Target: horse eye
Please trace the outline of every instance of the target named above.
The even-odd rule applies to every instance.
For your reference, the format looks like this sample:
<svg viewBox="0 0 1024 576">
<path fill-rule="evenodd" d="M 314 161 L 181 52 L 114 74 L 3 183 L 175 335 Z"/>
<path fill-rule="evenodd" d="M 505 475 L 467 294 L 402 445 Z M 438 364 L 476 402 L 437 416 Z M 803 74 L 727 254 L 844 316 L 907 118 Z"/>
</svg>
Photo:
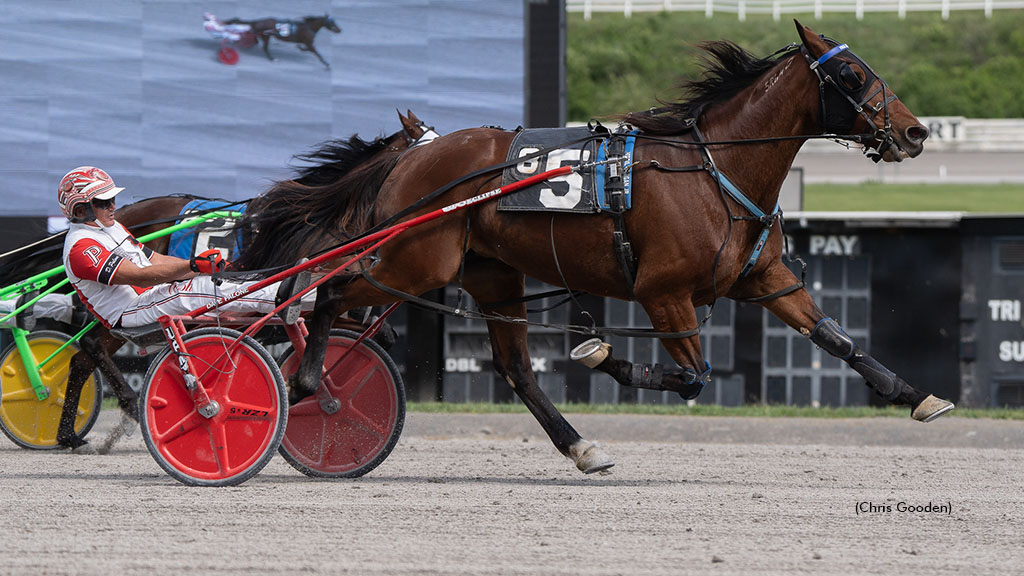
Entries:
<svg viewBox="0 0 1024 576">
<path fill-rule="evenodd" d="M 844 87 L 850 90 L 859 90 L 863 85 L 863 81 L 859 75 L 849 65 L 844 63 L 841 66 L 839 70 L 839 78 Z"/>
</svg>

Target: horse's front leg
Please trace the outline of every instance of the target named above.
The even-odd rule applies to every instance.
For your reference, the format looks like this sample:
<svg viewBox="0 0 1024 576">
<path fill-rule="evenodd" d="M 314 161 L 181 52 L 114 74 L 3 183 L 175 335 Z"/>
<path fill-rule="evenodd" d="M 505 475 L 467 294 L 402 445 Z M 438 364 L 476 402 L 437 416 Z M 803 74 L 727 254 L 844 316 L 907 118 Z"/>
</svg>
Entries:
<svg viewBox="0 0 1024 576">
<path fill-rule="evenodd" d="M 273 62 L 276 59 L 270 54 L 269 47 L 269 42 L 271 37 L 270 34 L 264 34 L 260 36 L 260 37 L 266 57 Z"/>
<path fill-rule="evenodd" d="M 952 403 L 935 397 L 908 384 L 868 354 L 845 333 L 837 321 L 826 316 L 809 295 L 805 289 L 801 288 L 787 295 L 761 302 L 762 306 L 788 325 L 810 339 L 815 344 L 833 356 L 841 359 L 864 378 L 869 386 L 880 396 L 894 404 L 911 406 L 914 420 L 928 422 L 955 408 Z M 735 287 L 733 291 L 741 291 L 743 296 L 751 296 L 771 294 L 797 283 L 795 276 L 780 262 L 749 282 Z"/>
<path fill-rule="evenodd" d="M 558 410 L 538 385 L 527 347 L 527 329 L 525 325 L 488 320 L 487 326 L 492 347 L 494 370 L 506 380 L 543 428 L 559 452 L 574 462 L 578 469 L 587 474 L 605 470 L 615 465 L 614 461 L 596 444 L 583 439 Z M 488 304 L 521 298 L 524 293 L 524 275 L 511 268 L 494 260 L 477 259 L 467 265 L 465 285 L 483 311 L 515 318 L 526 318 L 526 308 L 523 302 L 490 307 Z"/>
<path fill-rule="evenodd" d="M 331 327 L 342 311 L 343 302 L 342 297 L 345 281 L 331 280 L 318 287 L 314 309 L 310 318 L 306 325 L 308 332 L 305 351 L 297 370 L 289 379 L 288 385 L 289 393 L 289 404 L 293 405 L 304 398 L 316 392 L 321 382 L 324 362 Z"/>
<path fill-rule="evenodd" d="M 330 69 L 330 65 L 321 55 L 315 48 L 312 43 L 306 45 L 308 51 L 312 52 L 321 62 L 327 69 Z"/>
<path fill-rule="evenodd" d="M 90 338 L 83 336 L 82 345 L 88 352 L 106 378 L 117 398 L 120 409 L 133 420 L 138 422 L 138 395 L 128 384 L 119 368 L 113 360 L 113 356 L 124 344 L 124 340 L 110 334 L 106 328 L 97 328 L 97 337 L 101 348 L 97 353 L 94 349 Z"/>
<path fill-rule="evenodd" d="M 111 387 L 117 396 L 120 408 L 133 420 L 138 421 L 138 396 L 124 379 L 122 374 L 110 356 L 123 345 L 123 341 L 111 335 L 104 329 L 97 329 L 85 335 L 79 342 L 81 349 L 71 358 L 66 389 L 56 439 L 60 445 L 73 445 L 75 436 L 74 427 L 82 390 L 86 382 L 98 366 L 109 379 Z"/>
<path fill-rule="evenodd" d="M 595 339 L 584 343 L 573 350 L 572 358 L 591 368 L 609 374 L 621 385 L 632 387 L 675 392 L 687 400 L 697 397 L 710 379 L 710 368 L 703 358 L 698 334 L 680 338 L 664 338 L 660 341 L 681 369 L 677 370 L 666 370 L 662 364 L 634 363 L 612 357 L 612 346 Z M 647 312 L 656 331 L 677 333 L 694 331 L 697 326 L 696 313 L 687 296 L 670 296 L 660 295 L 651 299 L 642 299 L 641 303 Z"/>
</svg>

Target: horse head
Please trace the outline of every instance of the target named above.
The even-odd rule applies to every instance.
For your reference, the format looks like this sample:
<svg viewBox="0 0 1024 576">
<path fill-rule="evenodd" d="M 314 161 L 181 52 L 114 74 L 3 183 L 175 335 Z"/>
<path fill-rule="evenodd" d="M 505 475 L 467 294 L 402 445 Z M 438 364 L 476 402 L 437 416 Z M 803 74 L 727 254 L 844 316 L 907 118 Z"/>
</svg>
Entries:
<svg viewBox="0 0 1024 576">
<path fill-rule="evenodd" d="M 340 33 L 341 31 L 340 27 L 336 23 L 334 19 L 329 14 L 325 14 L 322 18 L 323 27 L 335 33 Z"/>
<path fill-rule="evenodd" d="M 860 140 L 866 150 L 873 149 L 869 155 L 874 161 L 899 162 L 905 158 L 918 156 L 923 150 L 929 131 L 896 96 L 876 73 L 844 44 L 818 34 L 794 20 L 802 43 L 800 49 L 820 84 L 820 122 L 824 132 L 841 135 L 863 134 Z"/>
<path fill-rule="evenodd" d="M 413 145 L 427 142 L 439 136 L 432 126 L 428 126 L 411 111 L 407 108 L 407 115 L 402 115 L 399 110 L 398 115 L 409 144 Z"/>
</svg>

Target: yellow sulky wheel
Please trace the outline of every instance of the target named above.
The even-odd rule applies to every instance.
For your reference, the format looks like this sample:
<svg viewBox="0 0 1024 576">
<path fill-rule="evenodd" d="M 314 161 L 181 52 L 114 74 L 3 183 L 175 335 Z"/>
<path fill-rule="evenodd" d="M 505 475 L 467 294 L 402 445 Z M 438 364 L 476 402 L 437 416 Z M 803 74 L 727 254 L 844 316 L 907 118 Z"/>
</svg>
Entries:
<svg viewBox="0 0 1024 576">
<path fill-rule="evenodd" d="M 27 370 L 17 347 L 13 342 L 0 357 L 0 428 L 17 445 L 30 449 L 52 449 L 57 447 L 56 436 L 63 404 L 70 361 L 79 348 L 76 344 L 71 344 L 39 370 L 42 383 L 49 391 L 48 397 L 43 400 L 39 400 L 30 382 Z M 102 380 L 98 369 L 85 383 L 80 399 L 74 431 L 83 438 L 92 427 L 100 413 L 102 397 Z M 36 361 L 41 362 L 71 338 L 59 331 L 38 331 L 25 336 Z"/>
</svg>

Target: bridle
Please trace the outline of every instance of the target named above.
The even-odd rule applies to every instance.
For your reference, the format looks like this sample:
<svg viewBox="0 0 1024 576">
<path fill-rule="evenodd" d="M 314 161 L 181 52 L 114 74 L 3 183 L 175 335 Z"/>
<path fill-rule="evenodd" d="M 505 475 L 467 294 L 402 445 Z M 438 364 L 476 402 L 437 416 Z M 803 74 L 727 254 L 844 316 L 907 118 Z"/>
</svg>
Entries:
<svg viewBox="0 0 1024 576">
<path fill-rule="evenodd" d="M 800 45 L 801 52 L 819 81 L 820 115 L 823 133 L 847 134 L 851 132 L 858 113 L 872 129 L 872 139 L 878 143 L 873 152 L 865 145 L 865 154 L 876 163 L 882 159 L 882 155 L 892 146 L 899 147 L 892 135 L 889 104 L 897 99 L 885 82 L 862 60 L 851 51 L 846 44 L 840 44 L 822 35 L 821 39 L 831 48 L 817 59 L 813 58 L 804 45 Z M 851 61 L 860 67 L 866 77 L 862 81 L 850 65 Z M 882 97 L 875 106 L 867 104 L 880 93 Z M 881 127 L 876 123 L 879 113 L 883 114 Z M 849 60 L 833 57 L 844 52 Z M 877 81 L 878 87 L 869 92 Z"/>
</svg>

